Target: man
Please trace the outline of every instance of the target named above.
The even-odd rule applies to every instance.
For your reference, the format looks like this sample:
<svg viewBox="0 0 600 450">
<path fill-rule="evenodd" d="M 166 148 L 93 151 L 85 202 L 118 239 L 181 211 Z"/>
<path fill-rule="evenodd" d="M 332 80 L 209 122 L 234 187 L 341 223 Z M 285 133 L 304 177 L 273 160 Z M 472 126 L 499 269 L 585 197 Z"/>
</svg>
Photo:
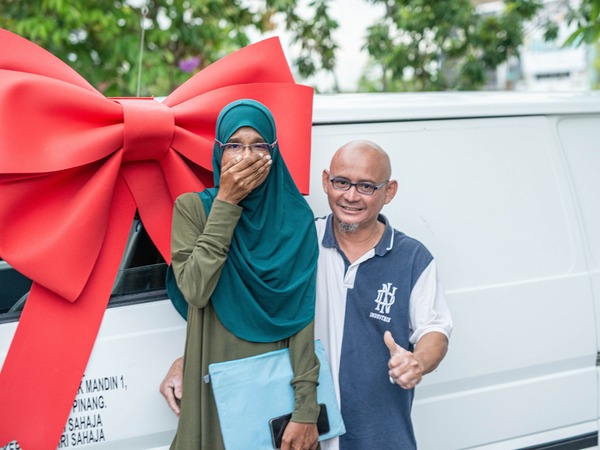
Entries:
<svg viewBox="0 0 600 450">
<path fill-rule="evenodd" d="M 396 195 L 398 184 L 391 177 L 391 165 L 388 155 L 375 143 L 368 141 L 352 141 L 339 149 L 332 158 L 329 170 L 323 170 L 322 181 L 332 213 L 328 217 L 315 220 L 320 246 L 317 276 L 317 301 L 315 315 L 315 337 L 322 341 L 328 354 L 347 432 L 342 436 L 322 443 L 322 449 L 416 449 L 410 414 L 415 387 L 424 375 L 434 370 L 446 354 L 452 324 L 442 289 L 437 280 L 435 260 L 422 244 L 394 229 L 380 212 Z"/>
<path fill-rule="evenodd" d="M 320 248 L 317 277 L 317 295 L 315 319 L 315 338 L 321 339 L 329 356 L 334 382 L 347 432 L 344 436 L 320 443 L 324 450 L 349 449 L 415 449 L 416 445 L 410 415 L 415 386 L 421 381 L 423 376 L 436 368 L 446 354 L 452 323 L 443 292 L 437 278 L 435 261 L 423 245 L 393 228 L 380 212 L 396 195 L 398 184 L 391 177 L 391 165 L 388 155 L 375 143 L 368 141 L 352 141 L 341 147 L 333 156 L 329 170 L 323 170 L 322 180 L 332 213 L 328 217 L 316 219 Z M 172 410 L 177 411 L 176 398 L 181 398 L 181 383 L 176 368 L 177 360 L 160 387 Z"/>
</svg>

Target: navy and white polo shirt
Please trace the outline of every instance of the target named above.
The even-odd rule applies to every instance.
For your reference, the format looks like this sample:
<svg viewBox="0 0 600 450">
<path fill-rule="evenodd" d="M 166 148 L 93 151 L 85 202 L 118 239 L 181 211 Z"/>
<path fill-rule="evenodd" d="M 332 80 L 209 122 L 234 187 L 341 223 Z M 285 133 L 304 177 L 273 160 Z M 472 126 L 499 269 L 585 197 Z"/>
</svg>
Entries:
<svg viewBox="0 0 600 450">
<path fill-rule="evenodd" d="M 321 340 L 328 353 L 334 381 L 347 433 L 339 438 L 320 443 L 324 450 L 405 449 L 416 448 L 410 414 L 414 393 L 389 382 L 388 371 L 389 352 L 383 340 L 384 331 L 390 330 L 397 344 L 411 351 L 414 344 L 426 333 L 436 330 L 450 337 L 452 325 L 444 294 L 437 279 L 435 261 L 427 249 L 419 242 L 392 228 L 384 216 L 380 214 L 379 219 L 386 226 L 381 240 L 374 248 L 351 264 L 343 254 L 334 236 L 332 214 L 325 218 L 315 219 L 320 247 L 318 266 L 315 323 L 315 337 Z"/>
</svg>

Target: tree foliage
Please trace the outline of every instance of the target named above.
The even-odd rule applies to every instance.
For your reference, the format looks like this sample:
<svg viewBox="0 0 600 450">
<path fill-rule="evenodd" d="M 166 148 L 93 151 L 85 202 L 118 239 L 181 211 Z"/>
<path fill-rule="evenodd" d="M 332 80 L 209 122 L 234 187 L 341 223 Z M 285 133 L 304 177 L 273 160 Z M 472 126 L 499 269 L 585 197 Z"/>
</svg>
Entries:
<svg viewBox="0 0 600 450">
<path fill-rule="evenodd" d="M 541 2 L 537 0 L 506 0 L 502 12 L 485 15 L 478 13 L 470 0 L 441 1 L 437 0 L 369 0 L 374 4 L 385 5 L 385 14 L 380 21 L 369 28 L 365 47 L 380 69 L 381 81 L 376 90 L 422 90 L 477 89 L 485 84 L 487 74 L 513 55 L 517 55 L 524 36 L 524 23 L 532 18 L 541 7 Z"/>
<path fill-rule="evenodd" d="M 144 95 L 163 95 L 169 93 L 196 72 L 229 53 L 251 43 L 251 38 L 270 31 L 286 32 L 291 36 L 296 56 L 292 63 L 298 75 L 305 79 L 322 71 L 334 72 L 337 44 L 332 37 L 339 24 L 329 15 L 329 0 L 41 0 L 0 0 L 0 26 L 34 41 L 68 63 L 98 89 L 109 96 Z M 375 76 L 368 74 L 360 89 L 381 91 L 418 90 L 478 89 L 484 86 L 489 75 L 501 64 L 518 55 L 524 39 L 525 24 L 530 23 L 542 8 L 543 0 L 505 0 L 501 11 L 483 15 L 474 5 L 472 0 L 363 0 L 384 9 L 384 15 L 368 28 L 364 47 L 369 53 Z M 579 7 L 568 9 L 567 20 L 579 27 L 566 44 L 596 43 L 600 36 L 600 0 L 581 0 Z M 556 39 L 558 32 L 558 25 L 549 20 L 543 26 L 547 40 Z M 138 64 L 143 31 L 143 61 L 138 93 Z"/>
<path fill-rule="evenodd" d="M 575 24 L 577 28 L 568 38 L 564 44 L 566 46 L 573 45 L 577 46 L 583 44 L 597 44 L 600 39 L 600 0 L 582 0 L 578 7 L 570 8 L 567 17 L 569 24 Z"/>
<path fill-rule="evenodd" d="M 250 43 L 249 33 L 264 33 L 274 30 L 279 16 L 283 17 L 295 40 L 301 47 L 299 56 L 294 63 L 300 75 L 307 77 L 322 69 L 333 70 L 336 45 L 330 37 L 338 24 L 329 18 L 326 0 L 311 1 L 314 16 L 304 21 L 296 12 L 298 0 L 131 0 L 43 0 L 37 1 L 1 0 L 0 27 L 16 33 L 38 44 L 66 62 L 98 89 L 107 96 L 165 95 L 185 81 L 194 73 L 229 53 Z M 144 38 L 140 89 L 138 93 L 138 73 L 142 36 L 142 30 Z"/>
</svg>

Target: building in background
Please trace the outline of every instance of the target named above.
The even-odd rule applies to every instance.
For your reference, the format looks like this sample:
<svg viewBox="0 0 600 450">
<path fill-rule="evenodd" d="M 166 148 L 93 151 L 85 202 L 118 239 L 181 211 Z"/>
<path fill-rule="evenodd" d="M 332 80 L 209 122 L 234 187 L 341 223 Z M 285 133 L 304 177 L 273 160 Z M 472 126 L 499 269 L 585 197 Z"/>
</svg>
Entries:
<svg viewBox="0 0 600 450">
<path fill-rule="evenodd" d="M 520 51 L 519 58 L 515 57 L 499 67 L 495 75 L 491 77 L 486 89 L 497 90 L 550 91 L 582 91 L 591 89 L 597 82 L 594 66 L 594 62 L 597 56 L 594 48 L 588 45 L 564 47 L 562 45 L 575 28 L 567 23 L 568 5 L 575 6 L 580 2 L 573 0 L 545 0 L 543 8 L 538 15 L 535 22 L 528 25 L 524 44 Z M 473 0 L 481 14 L 493 14 L 503 7 L 503 2 L 495 0 Z M 558 38 L 554 41 L 549 42 L 544 39 L 544 29 L 543 24 L 548 18 L 558 25 Z"/>
</svg>

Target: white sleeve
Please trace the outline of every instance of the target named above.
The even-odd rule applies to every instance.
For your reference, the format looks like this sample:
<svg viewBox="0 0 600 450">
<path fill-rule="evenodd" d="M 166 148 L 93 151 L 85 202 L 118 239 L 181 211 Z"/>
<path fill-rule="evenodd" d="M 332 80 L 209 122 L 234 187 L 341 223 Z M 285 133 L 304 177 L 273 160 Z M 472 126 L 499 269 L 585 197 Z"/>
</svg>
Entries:
<svg viewBox="0 0 600 450">
<path fill-rule="evenodd" d="M 452 320 L 443 289 L 437 275 L 437 270 L 435 260 L 433 260 L 423 272 L 417 281 L 411 293 L 409 309 L 411 333 L 410 342 L 415 345 L 421 337 L 426 334 L 433 331 L 439 332 L 445 335 L 449 340 L 452 330 Z"/>
</svg>

